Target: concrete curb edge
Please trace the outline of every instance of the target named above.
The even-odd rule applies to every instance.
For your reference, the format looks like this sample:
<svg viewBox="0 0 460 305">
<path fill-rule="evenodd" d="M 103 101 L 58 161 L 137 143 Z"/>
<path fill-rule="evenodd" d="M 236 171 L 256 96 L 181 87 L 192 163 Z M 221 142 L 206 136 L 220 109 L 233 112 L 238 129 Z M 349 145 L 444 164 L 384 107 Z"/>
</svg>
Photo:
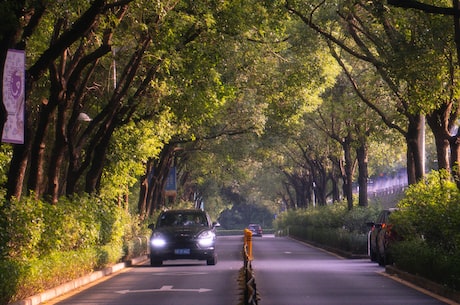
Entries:
<svg viewBox="0 0 460 305">
<path fill-rule="evenodd" d="M 386 265 L 385 268 L 385 272 L 391 275 L 396 276 L 402 279 L 426 290 L 436 294 L 437 295 L 442 296 L 455 302 L 460 304 L 460 293 L 444 286 L 424 278 L 401 270 L 397 268 L 390 265 Z"/>
</svg>

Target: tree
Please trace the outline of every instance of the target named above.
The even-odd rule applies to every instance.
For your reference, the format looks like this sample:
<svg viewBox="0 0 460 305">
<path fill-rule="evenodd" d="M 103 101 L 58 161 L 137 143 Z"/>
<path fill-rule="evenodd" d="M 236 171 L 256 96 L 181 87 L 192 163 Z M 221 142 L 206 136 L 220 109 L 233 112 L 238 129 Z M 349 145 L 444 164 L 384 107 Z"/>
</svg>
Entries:
<svg viewBox="0 0 460 305">
<path fill-rule="evenodd" d="M 55 109 L 60 107 L 56 128 L 56 138 L 63 143 L 63 126 L 65 110 L 68 107 L 66 101 L 77 96 L 78 84 L 74 82 L 81 77 L 84 70 L 100 57 L 110 51 L 111 32 L 109 27 L 100 45 L 96 45 L 93 49 L 85 49 L 86 42 L 95 42 L 90 38 L 94 38 L 93 31 L 97 32 L 101 14 L 111 12 L 116 16 L 121 16 L 125 7 L 130 1 L 120 2 L 113 5 L 100 0 L 96 0 L 89 5 L 85 5 L 86 11 L 78 17 L 60 14 L 68 8 L 60 7 L 59 3 L 44 5 L 40 3 L 33 3 L 37 6 L 24 11 L 30 12 L 32 17 L 25 19 L 30 22 L 25 25 L 18 47 L 24 42 L 33 37 L 43 20 L 47 20 L 45 16 L 45 12 L 55 13 L 65 17 L 55 23 L 54 34 L 47 28 L 37 34 L 49 33 L 49 45 L 28 69 L 26 73 L 28 92 L 26 98 L 26 112 L 29 118 L 26 125 L 26 136 L 25 145 L 15 145 L 13 158 L 11 163 L 8 184 L 8 197 L 20 198 L 28 164 L 31 152 L 38 152 L 38 158 L 31 171 L 31 179 L 29 185 L 35 189 L 41 185 L 44 141 L 49 125 L 49 121 Z M 35 100 L 32 93 L 42 79 L 46 71 L 50 72 L 52 88 L 49 98 L 45 98 L 40 112 L 33 112 Z M 66 61 L 69 48 L 80 40 L 80 44 L 73 60 Z M 69 21 L 73 19 L 70 25 L 66 26 L 65 21 Z M 59 157 L 55 159 L 58 166 L 60 161 Z M 39 123 L 34 127 L 35 117 Z M 57 62 L 58 58 L 62 59 L 59 66 Z M 69 120 L 75 124 L 76 120 Z M 88 51 L 86 55 L 82 50 Z M 74 86 L 69 89 L 67 85 Z M 74 114 L 74 119 L 79 114 Z M 77 3 L 73 4 L 77 6 L 81 4 Z M 79 96 L 83 95 L 80 91 Z M 36 131 L 35 135 L 32 131 Z"/>
<path fill-rule="evenodd" d="M 309 10 L 309 13 L 302 13 L 304 8 L 290 2 L 286 2 L 286 8 L 301 19 L 312 29 L 320 34 L 326 39 L 351 56 L 369 63 L 374 67 L 386 85 L 388 97 L 386 101 L 392 103 L 394 111 L 404 116 L 406 120 L 407 127 L 403 128 L 401 124 L 392 120 L 384 110 L 377 104 L 371 102 L 368 106 L 379 114 L 383 122 L 391 128 L 398 130 L 406 139 L 408 150 L 407 158 L 409 183 L 413 183 L 423 177 L 424 171 L 420 143 L 420 138 L 423 120 L 423 100 L 419 91 L 423 86 L 416 76 L 421 75 L 434 75 L 423 69 L 434 66 L 422 66 L 415 62 L 418 57 L 414 54 L 422 54 L 424 49 L 413 38 L 421 33 L 412 30 L 411 25 L 422 21 L 421 16 L 405 16 L 392 11 L 390 15 L 381 1 L 375 1 L 371 3 L 357 3 L 351 6 L 345 5 L 339 6 L 338 14 L 334 14 L 332 6 L 321 3 Z M 351 74 L 348 74 L 355 88 L 359 90 L 359 86 L 354 80 Z M 336 25 L 333 29 L 327 29 L 327 24 Z M 345 70 L 345 65 L 341 64 Z"/>
<path fill-rule="evenodd" d="M 429 126 L 432 130 L 436 140 L 437 154 L 440 169 L 447 169 L 452 172 L 458 187 L 460 187 L 460 149 L 459 142 L 460 132 L 455 133 L 451 130 L 455 130 L 455 123 L 458 117 L 458 97 L 455 89 L 458 76 L 458 65 L 460 61 L 460 25 L 459 2 L 454 0 L 451 7 L 446 7 L 444 3 L 440 1 L 439 5 L 426 4 L 418 1 L 406 1 L 392 0 L 387 2 L 392 6 L 408 9 L 414 9 L 429 14 L 440 15 L 441 18 L 432 18 L 435 20 L 442 20 L 438 23 L 433 23 L 433 28 L 438 29 L 446 29 L 447 18 L 443 18 L 445 16 L 453 16 L 453 29 L 445 32 L 439 31 L 431 31 L 438 33 L 434 36 L 442 43 L 440 44 L 441 54 L 445 55 L 443 59 L 443 65 L 445 77 L 442 89 L 446 94 L 442 96 L 435 97 L 438 103 L 439 107 L 431 112 L 427 117 Z M 456 54 L 455 61 L 453 53 L 449 47 L 446 47 L 455 42 Z"/>
</svg>

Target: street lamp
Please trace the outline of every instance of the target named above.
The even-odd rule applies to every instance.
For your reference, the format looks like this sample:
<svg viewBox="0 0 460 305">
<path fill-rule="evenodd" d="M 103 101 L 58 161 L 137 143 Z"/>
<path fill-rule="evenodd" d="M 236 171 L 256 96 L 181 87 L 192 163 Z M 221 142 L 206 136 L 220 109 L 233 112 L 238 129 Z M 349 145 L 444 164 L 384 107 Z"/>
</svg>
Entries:
<svg viewBox="0 0 460 305">
<path fill-rule="evenodd" d="M 82 112 L 81 114 L 80 112 L 77 118 L 79 121 L 83 121 L 88 122 L 92 121 L 92 119 L 87 114 Z"/>
</svg>

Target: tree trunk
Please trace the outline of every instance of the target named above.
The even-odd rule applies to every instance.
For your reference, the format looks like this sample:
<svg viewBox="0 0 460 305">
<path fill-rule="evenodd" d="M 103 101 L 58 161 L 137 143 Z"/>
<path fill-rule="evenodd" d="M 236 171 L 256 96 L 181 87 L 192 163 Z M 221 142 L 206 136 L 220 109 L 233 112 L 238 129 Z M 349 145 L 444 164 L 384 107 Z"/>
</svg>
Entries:
<svg viewBox="0 0 460 305">
<path fill-rule="evenodd" d="M 452 137 L 451 146 L 451 164 L 453 165 L 452 170 L 452 174 L 456 183 L 457 186 L 460 190 L 460 130 L 459 128 L 455 137 Z"/>
<path fill-rule="evenodd" d="M 414 115 L 409 117 L 409 121 L 408 130 L 406 134 L 407 154 L 407 164 L 408 184 L 414 184 L 423 179 L 424 175 L 424 164 L 422 156 L 423 155 L 422 150 L 420 143 L 421 136 L 422 134 L 423 115 Z"/>
<path fill-rule="evenodd" d="M 140 215 L 141 219 L 143 219 L 148 216 L 147 211 L 147 203 L 148 195 L 150 188 L 150 183 L 152 176 L 153 162 L 152 158 L 147 161 L 145 175 L 141 178 L 140 183 L 140 191 L 138 203 L 138 214 Z"/>
<path fill-rule="evenodd" d="M 443 169 L 450 170 L 451 165 L 450 162 L 449 150 L 450 142 L 451 134 L 450 136 L 449 123 L 450 111 L 447 110 L 451 108 L 448 104 L 433 111 L 431 114 L 427 115 L 426 119 L 435 139 L 437 158 L 438 169 Z"/>
<path fill-rule="evenodd" d="M 353 187 L 352 183 L 353 175 L 353 164 L 354 162 L 351 155 L 351 136 L 350 134 L 342 140 L 342 147 L 344 154 L 344 162 L 342 170 L 343 188 L 343 192 L 347 202 L 348 209 L 351 210 L 353 207 Z"/>
<path fill-rule="evenodd" d="M 89 194 L 93 194 L 99 189 L 100 181 L 102 174 L 105 162 L 106 157 L 106 153 L 114 130 L 114 123 L 108 129 L 99 143 L 95 148 L 92 155 L 91 166 L 86 176 L 85 185 L 85 192 Z"/>
<path fill-rule="evenodd" d="M 55 110 L 55 105 L 51 105 L 55 102 L 53 101 L 45 101 L 40 108 L 40 112 L 38 122 L 36 129 L 34 133 L 35 138 L 34 139 L 31 150 L 31 155 L 34 156 L 30 161 L 28 181 L 27 183 L 28 187 L 28 190 L 34 191 L 36 199 L 42 195 L 43 191 L 41 187 L 43 183 L 43 173 L 45 160 L 46 142 L 46 136 L 48 133 L 50 122 L 51 119 Z"/>
<path fill-rule="evenodd" d="M 330 157 L 330 158 L 332 162 L 332 170 L 330 174 L 330 178 L 332 185 L 332 198 L 333 202 L 339 202 L 340 200 L 340 190 L 339 186 L 340 174 L 340 161 L 335 157 Z"/>
<path fill-rule="evenodd" d="M 22 189 L 26 171 L 29 159 L 30 149 L 30 144 L 26 143 L 27 144 L 19 145 L 15 145 L 13 151 L 13 156 L 11 161 L 9 170 L 8 174 L 7 187 L 7 193 L 6 198 L 9 199 L 13 198 L 20 199 L 22 195 Z"/>
<path fill-rule="evenodd" d="M 362 143 L 356 150 L 358 163 L 358 174 L 359 196 L 358 206 L 368 207 L 368 194 L 367 189 L 368 183 L 367 185 L 368 179 L 368 151 L 366 143 Z"/>
<path fill-rule="evenodd" d="M 155 163 L 153 169 L 153 173 L 152 178 L 150 182 L 150 187 L 147 198 L 146 215 L 151 215 L 157 210 L 164 206 L 164 202 L 165 198 L 164 189 L 168 178 L 169 170 L 173 160 L 174 146 L 173 144 L 166 144 L 163 148 L 159 158 Z"/>
<path fill-rule="evenodd" d="M 59 108 L 55 131 L 55 140 L 50 162 L 48 170 L 48 184 L 47 193 L 50 197 L 53 204 L 57 204 L 61 191 L 61 181 L 62 179 L 60 174 L 64 165 L 65 155 L 67 148 L 68 141 L 66 135 L 66 115 L 67 109 L 66 104 L 61 104 Z"/>
<path fill-rule="evenodd" d="M 327 174 L 325 170 L 320 161 L 316 160 L 308 160 L 311 168 L 312 176 L 313 191 L 315 196 L 315 201 L 314 203 L 324 207 L 327 203 L 326 193 L 327 183 Z"/>
</svg>

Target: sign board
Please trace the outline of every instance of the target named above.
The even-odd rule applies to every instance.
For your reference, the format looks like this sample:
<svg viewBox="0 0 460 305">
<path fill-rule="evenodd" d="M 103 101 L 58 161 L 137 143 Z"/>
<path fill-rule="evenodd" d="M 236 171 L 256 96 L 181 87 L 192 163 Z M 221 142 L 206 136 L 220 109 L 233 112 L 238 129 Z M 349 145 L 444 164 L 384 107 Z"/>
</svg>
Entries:
<svg viewBox="0 0 460 305">
<path fill-rule="evenodd" d="M 176 173 L 176 167 L 171 167 L 169 170 L 168 178 L 166 183 L 165 190 L 166 196 L 175 196 L 177 188 L 176 182 L 177 184 Z"/>
<path fill-rule="evenodd" d="M 3 76 L 3 102 L 7 112 L 7 120 L 3 128 L 2 141 L 3 142 L 18 144 L 24 144 L 24 128 L 25 120 L 24 116 L 25 102 L 25 51 L 21 50 L 14 50 L 10 49 L 7 54 L 4 67 Z"/>
<path fill-rule="evenodd" d="M 175 167 L 171 167 L 169 170 L 168 180 L 167 181 L 165 189 L 167 191 L 175 191 L 176 189 L 176 169 Z"/>
</svg>

